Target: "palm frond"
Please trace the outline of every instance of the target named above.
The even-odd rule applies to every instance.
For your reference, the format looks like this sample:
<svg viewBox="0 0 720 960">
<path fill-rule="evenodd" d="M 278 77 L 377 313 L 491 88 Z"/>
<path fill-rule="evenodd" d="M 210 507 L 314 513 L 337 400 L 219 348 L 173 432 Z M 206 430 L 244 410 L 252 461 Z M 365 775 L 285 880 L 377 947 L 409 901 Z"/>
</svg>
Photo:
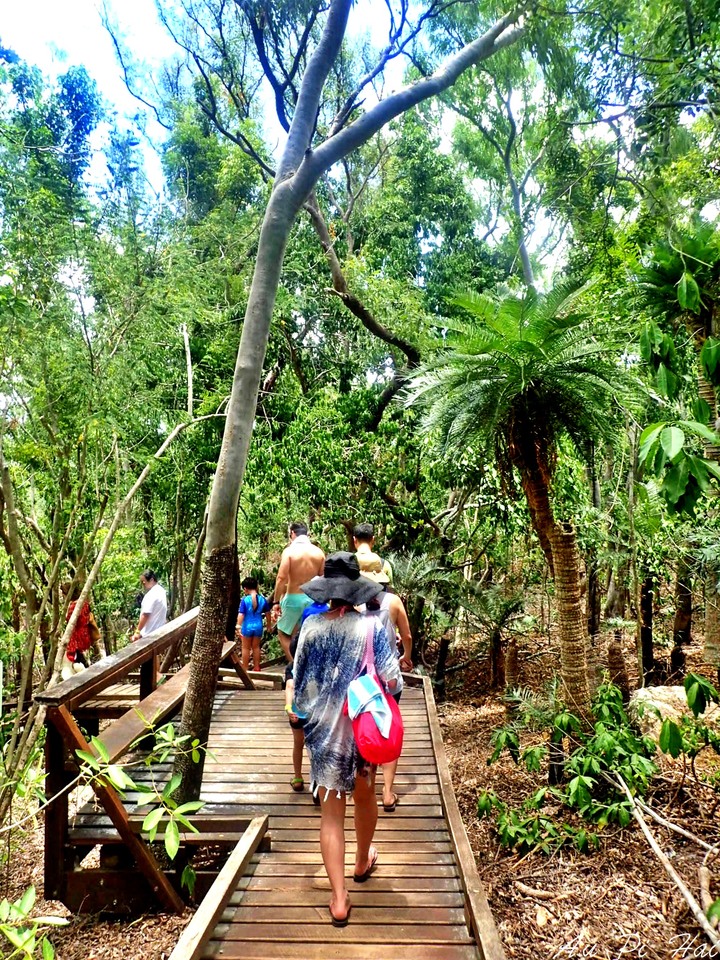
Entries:
<svg viewBox="0 0 720 960">
<path fill-rule="evenodd" d="M 446 453 L 471 445 L 486 444 L 500 456 L 499 466 L 507 475 L 512 447 L 524 434 L 530 447 L 539 436 L 551 451 L 560 436 L 565 434 L 582 450 L 591 439 L 606 436 L 622 414 L 623 406 L 633 406 L 640 394 L 638 381 L 620 362 L 621 342 L 605 329 L 600 337 L 590 317 L 580 310 L 581 302 L 593 284 L 565 281 L 546 294 L 519 298 L 515 293 L 489 295 L 461 294 L 453 300 L 467 312 L 467 322 L 455 327 L 452 343 L 413 375 L 406 392 L 406 403 L 422 406 L 424 429 L 435 436 Z"/>
</svg>

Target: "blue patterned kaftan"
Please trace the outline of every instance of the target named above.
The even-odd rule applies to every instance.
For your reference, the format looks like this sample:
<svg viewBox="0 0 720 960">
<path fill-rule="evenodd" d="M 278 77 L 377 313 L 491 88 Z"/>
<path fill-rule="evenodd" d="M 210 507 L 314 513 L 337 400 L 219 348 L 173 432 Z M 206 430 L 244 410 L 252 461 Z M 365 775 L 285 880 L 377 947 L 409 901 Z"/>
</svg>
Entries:
<svg viewBox="0 0 720 960">
<path fill-rule="evenodd" d="M 304 731 L 311 763 L 311 776 L 315 785 L 331 790 L 352 792 L 359 763 L 359 757 L 353 735 L 351 721 L 343 712 L 348 685 L 359 673 L 365 650 L 368 617 L 351 610 L 343 616 L 330 619 L 324 614 L 308 618 L 301 629 L 293 666 L 294 684 L 294 701 L 306 719 Z M 397 658 L 382 623 L 373 617 L 374 634 L 373 645 L 376 672 L 383 682 L 397 681 L 393 694 L 402 688 L 402 679 Z"/>
</svg>

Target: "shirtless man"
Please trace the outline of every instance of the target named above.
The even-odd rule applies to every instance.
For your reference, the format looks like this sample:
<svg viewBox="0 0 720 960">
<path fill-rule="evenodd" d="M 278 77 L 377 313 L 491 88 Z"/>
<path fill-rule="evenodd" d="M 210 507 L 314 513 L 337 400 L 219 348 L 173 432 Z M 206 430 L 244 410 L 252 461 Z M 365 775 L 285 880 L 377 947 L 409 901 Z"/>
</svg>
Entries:
<svg viewBox="0 0 720 960">
<path fill-rule="evenodd" d="M 300 586 L 314 577 L 323 575 L 325 557 L 323 551 L 309 541 L 307 524 L 300 522 L 290 524 L 289 531 L 290 542 L 283 552 L 274 590 L 274 603 L 280 606 L 280 616 L 277 623 L 278 637 L 288 662 L 292 661 L 290 650 L 290 642 L 299 625 L 303 610 L 312 603 L 311 599 L 300 591 Z"/>
</svg>

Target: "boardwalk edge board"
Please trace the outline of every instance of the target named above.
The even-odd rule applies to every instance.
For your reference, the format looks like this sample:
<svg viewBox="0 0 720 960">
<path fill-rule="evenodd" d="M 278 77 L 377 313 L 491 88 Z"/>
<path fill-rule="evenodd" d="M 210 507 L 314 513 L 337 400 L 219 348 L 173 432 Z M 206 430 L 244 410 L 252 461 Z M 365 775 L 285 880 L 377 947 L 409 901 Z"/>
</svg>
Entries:
<svg viewBox="0 0 720 960">
<path fill-rule="evenodd" d="M 239 878 L 244 872 L 268 829 L 268 816 L 254 818 L 233 851 L 190 922 L 184 931 L 170 956 L 169 960 L 195 960 L 199 958 L 217 922 L 221 917 L 235 890 Z"/>
<path fill-rule="evenodd" d="M 457 856 L 460 878 L 467 900 L 468 923 L 475 936 L 484 960 L 506 960 L 506 955 L 499 936 L 476 865 L 474 856 L 460 812 L 455 795 L 439 722 L 435 700 L 430 679 L 424 676 L 423 682 L 430 729 L 437 765 L 441 802 L 449 826 L 451 839 Z"/>
</svg>

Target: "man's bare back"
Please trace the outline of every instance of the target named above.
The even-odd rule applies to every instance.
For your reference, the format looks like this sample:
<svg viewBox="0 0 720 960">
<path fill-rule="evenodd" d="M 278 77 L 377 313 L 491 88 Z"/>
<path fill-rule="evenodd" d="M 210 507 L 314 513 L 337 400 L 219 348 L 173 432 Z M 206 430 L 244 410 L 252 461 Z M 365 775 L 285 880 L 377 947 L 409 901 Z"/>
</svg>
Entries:
<svg viewBox="0 0 720 960">
<path fill-rule="evenodd" d="M 301 585 L 307 582 L 315 576 L 323 575 L 325 556 L 321 549 L 311 543 L 306 536 L 295 537 L 283 551 L 277 580 L 278 584 L 286 584 L 285 589 L 279 594 L 276 586 L 275 598 L 279 599 L 286 593 L 299 593 Z"/>
<path fill-rule="evenodd" d="M 300 522 L 290 525 L 290 543 L 283 551 L 274 591 L 274 601 L 280 605 L 280 615 L 277 621 L 278 638 L 288 661 L 293 660 L 290 651 L 290 641 L 300 625 L 303 610 L 311 603 L 311 599 L 300 591 L 301 586 L 316 576 L 323 575 L 325 558 L 323 551 L 311 543 L 307 535 L 307 527 Z"/>
</svg>

